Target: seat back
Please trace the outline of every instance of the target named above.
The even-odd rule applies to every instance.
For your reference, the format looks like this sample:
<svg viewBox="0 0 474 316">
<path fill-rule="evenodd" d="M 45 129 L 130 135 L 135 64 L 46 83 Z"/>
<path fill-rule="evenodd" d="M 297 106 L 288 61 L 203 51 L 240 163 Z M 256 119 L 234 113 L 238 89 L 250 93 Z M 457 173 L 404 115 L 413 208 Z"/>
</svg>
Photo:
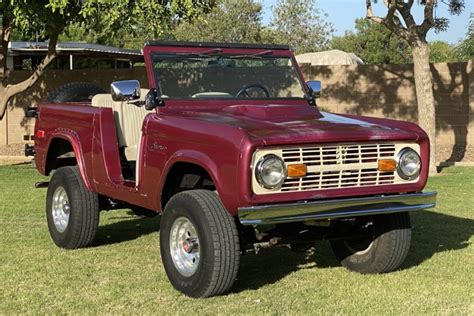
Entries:
<svg viewBox="0 0 474 316">
<path fill-rule="evenodd" d="M 119 145 L 121 147 L 125 147 L 125 155 L 128 160 L 136 160 L 138 152 L 137 148 L 140 141 L 141 130 L 145 116 L 150 113 L 143 107 L 139 107 L 129 104 L 125 101 L 116 102 L 112 100 L 111 94 L 97 94 L 92 99 L 92 106 L 97 107 L 102 107 L 111 108 L 114 114 L 115 122 Z M 148 91 L 147 89 L 141 89 L 141 100 L 143 100 Z"/>
</svg>

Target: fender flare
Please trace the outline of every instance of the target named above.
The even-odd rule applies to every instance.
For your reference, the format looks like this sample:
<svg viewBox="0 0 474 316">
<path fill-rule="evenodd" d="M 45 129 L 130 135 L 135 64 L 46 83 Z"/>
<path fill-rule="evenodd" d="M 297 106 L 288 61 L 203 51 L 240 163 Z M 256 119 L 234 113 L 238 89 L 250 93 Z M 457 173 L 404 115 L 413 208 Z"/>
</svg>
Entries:
<svg viewBox="0 0 474 316">
<path fill-rule="evenodd" d="M 161 182 L 159 186 L 159 200 L 161 201 L 162 192 L 170 171 L 176 163 L 189 163 L 194 164 L 204 169 L 208 173 L 216 187 L 218 193 L 222 192 L 221 189 L 221 183 L 216 179 L 219 179 L 218 174 L 219 173 L 218 168 L 215 162 L 207 155 L 195 150 L 185 150 L 176 151 L 167 161 L 164 168 L 162 173 Z"/>
<path fill-rule="evenodd" d="M 68 141 L 73 149 L 74 153 L 80 173 L 86 187 L 89 191 L 93 191 L 91 184 L 87 176 L 86 167 L 79 139 L 79 135 L 74 131 L 69 129 L 64 128 L 60 128 L 53 131 L 49 139 L 47 147 L 46 157 L 48 157 L 49 153 L 51 149 L 51 144 L 54 139 L 62 139 Z M 45 161 L 45 171 L 46 167 L 47 158 Z"/>
</svg>

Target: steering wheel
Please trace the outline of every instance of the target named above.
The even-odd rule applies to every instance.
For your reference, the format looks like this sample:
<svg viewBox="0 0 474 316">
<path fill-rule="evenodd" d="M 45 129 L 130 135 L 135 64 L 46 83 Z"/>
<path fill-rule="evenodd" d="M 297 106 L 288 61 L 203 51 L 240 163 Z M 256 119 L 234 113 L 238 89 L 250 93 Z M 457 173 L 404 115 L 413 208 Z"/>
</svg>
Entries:
<svg viewBox="0 0 474 316">
<path fill-rule="evenodd" d="M 264 86 L 260 84 L 247 84 L 249 85 L 245 85 L 237 92 L 236 97 L 239 97 L 246 96 L 247 98 L 250 97 L 250 96 L 247 91 L 248 90 L 252 88 L 257 88 L 261 90 L 265 93 L 266 97 L 269 98 L 270 96 L 270 94 L 267 88 Z"/>
</svg>

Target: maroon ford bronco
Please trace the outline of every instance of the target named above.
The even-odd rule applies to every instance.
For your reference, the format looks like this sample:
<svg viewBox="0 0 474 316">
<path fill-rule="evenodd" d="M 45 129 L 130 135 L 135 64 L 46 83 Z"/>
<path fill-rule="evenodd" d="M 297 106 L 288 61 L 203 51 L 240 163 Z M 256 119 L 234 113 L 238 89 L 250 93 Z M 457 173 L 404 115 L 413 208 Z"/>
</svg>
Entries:
<svg viewBox="0 0 474 316">
<path fill-rule="evenodd" d="M 286 46 L 149 42 L 144 49 L 149 89 L 143 90 L 136 79 L 111 83 L 111 93 L 99 93 L 86 85 L 71 85 L 53 100 L 32 111 L 37 118 L 35 129 L 35 160 L 39 172 L 44 175 L 52 174 L 50 182 L 37 183 L 38 187 L 47 186 L 46 216 L 52 240 L 60 247 L 71 249 L 92 245 L 98 228 L 100 210 L 129 208 L 138 214 L 149 216 L 161 213 L 160 243 L 163 265 L 174 288 L 192 297 L 204 297 L 226 293 L 238 275 L 240 254 L 283 244 L 297 251 L 307 249 L 320 239 L 329 240 L 337 258 L 348 269 L 362 273 L 385 273 L 399 268 L 409 251 L 411 236 L 409 212 L 435 206 L 436 192 L 422 192 L 427 180 L 429 160 L 429 141 L 425 132 L 413 123 L 385 119 L 327 113 L 317 110 L 316 99 L 320 94 L 320 83 L 316 81 L 305 82 L 291 50 Z"/>
</svg>

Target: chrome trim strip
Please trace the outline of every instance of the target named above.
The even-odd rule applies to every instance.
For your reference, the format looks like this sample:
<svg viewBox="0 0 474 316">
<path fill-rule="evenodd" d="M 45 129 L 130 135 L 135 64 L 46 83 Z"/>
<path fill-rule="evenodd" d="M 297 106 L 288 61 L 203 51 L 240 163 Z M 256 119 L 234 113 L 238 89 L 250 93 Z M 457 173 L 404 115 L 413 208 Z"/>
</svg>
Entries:
<svg viewBox="0 0 474 316">
<path fill-rule="evenodd" d="M 369 215 L 402 212 L 426 209 L 435 207 L 437 192 L 424 192 L 420 193 L 416 193 L 396 195 L 326 200 L 307 201 L 296 203 L 286 203 L 247 207 L 238 208 L 238 214 L 240 222 L 246 226 L 251 225 L 272 224 L 303 221 L 321 219 L 328 219 Z"/>
</svg>

